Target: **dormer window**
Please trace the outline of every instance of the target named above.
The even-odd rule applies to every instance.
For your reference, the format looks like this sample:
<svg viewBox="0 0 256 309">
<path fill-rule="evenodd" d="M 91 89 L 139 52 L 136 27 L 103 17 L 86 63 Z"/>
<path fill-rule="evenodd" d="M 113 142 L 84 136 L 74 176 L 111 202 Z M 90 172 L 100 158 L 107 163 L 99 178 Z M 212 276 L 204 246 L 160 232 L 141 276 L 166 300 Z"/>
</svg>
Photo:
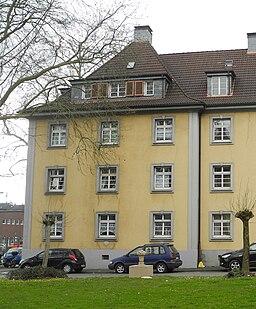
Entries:
<svg viewBox="0 0 256 309">
<path fill-rule="evenodd" d="M 92 92 L 91 97 L 94 98 L 102 98 L 107 97 L 107 93 L 108 85 L 107 83 L 99 83 L 95 84 L 92 84 Z"/>
<path fill-rule="evenodd" d="M 232 95 L 233 87 L 234 74 L 230 72 L 226 72 L 224 73 L 207 73 L 207 92 L 208 96 L 225 96 Z"/>
<path fill-rule="evenodd" d="M 146 96 L 149 96 L 154 95 L 154 82 L 152 81 L 145 81 L 144 86 L 144 92 Z"/>
<path fill-rule="evenodd" d="M 112 82 L 114 83 L 110 83 L 110 97 L 124 97 L 125 95 L 125 82 Z"/>
</svg>

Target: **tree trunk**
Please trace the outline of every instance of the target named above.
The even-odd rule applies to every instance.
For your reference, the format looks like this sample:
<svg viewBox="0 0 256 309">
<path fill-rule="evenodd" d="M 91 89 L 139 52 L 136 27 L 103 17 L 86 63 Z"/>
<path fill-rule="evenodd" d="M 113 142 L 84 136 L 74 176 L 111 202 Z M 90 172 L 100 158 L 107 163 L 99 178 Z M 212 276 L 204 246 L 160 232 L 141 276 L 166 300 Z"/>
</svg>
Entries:
<svg viewBox="0 0 256 309">
<path fill-rule="evenodd" d="M 249 272 L 249 220 L 244 220 L 243 223 L 243 257 L 242 270 L 244 274 L 248 274 Z"/>
<path fill-rule="evenodd" d="M 47 224 L 45 224 L 45 249 L 42 265 L 43 268 L 47 268 L 48 263 L 48 259 L 50 246 L 50 236 L 51 224 L 52 226 L 51 222 L 47 222 Z"/>
</svg>

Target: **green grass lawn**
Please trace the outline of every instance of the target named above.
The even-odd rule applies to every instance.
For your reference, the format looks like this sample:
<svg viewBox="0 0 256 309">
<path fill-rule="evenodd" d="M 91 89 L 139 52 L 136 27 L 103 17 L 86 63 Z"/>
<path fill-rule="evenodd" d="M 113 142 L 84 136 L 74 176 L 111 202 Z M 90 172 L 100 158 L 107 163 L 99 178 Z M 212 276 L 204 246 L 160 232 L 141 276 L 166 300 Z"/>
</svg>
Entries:
<svg viewBox="0 0 256 309">
<path fill-rule="evenodd" d="M 256 308 L 256 278 L 243 278 L 227 279 L 220 277 L 193 277 L 154 277 L 150 279 L 111 278 L 64 279 L 20 281 L 12 281 L 5 279 L 0 279 L 0 309 L 13 308 L 17 309 L 22 308 L 104 308 L 185 308 Z"/>
</svg>

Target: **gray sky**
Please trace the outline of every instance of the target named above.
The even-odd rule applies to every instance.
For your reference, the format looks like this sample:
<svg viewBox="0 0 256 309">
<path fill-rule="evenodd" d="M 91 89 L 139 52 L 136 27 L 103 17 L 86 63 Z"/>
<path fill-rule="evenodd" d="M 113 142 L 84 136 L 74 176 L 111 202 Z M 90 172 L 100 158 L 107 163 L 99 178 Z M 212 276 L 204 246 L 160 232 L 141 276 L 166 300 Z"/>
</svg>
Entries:
<svg viewBox="0 0 256 309">
<path fill-rule="evenodd" d="M 229 0 L 215 0 L 213 1 L 205 0 L 140 0 L 141 7 L 141 11 L 145 16 L 139 23 L 145 25 L 149 25 L 153 31 L 153 45 L 158 53 L 170 53 L 214 50 L 247 48 L 247 33 L 256 32 L 256 20 L 255 16 L 256 8 L 256 0 L 250 0 L 239 1 Z"/>
<path fill-rule="evenodd" d="M 136 25 L 149 25 L 153 31 L 153 45 L 158 53 L 173 53 L 214 50 L 247 48 L 247 33 L 256 32 L 256 20 L 255 16 L 256 8 L 256 0 L 250 0 L 239 1 L 229 0 L 217 0 L 213 1 L 201 0 L 138 0 L 140 7 L 138 14 L 143 17 L 136 22 Z M 21 177 L 9 178 L 0 178 L 0 196 L 0 202 L 24 203 L 25 199 L 25 176 Z M 0 169 L 4 168 L 6 162 L 0 162 Z"/>
</svg>

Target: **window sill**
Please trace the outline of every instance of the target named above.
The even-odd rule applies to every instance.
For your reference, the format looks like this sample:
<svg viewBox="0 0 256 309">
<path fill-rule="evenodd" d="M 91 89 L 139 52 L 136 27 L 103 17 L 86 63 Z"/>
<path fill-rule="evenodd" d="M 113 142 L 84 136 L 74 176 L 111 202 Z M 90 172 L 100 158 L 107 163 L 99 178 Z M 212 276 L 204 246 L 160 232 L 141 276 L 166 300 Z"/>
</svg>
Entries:
<svg viewBox="0 0 256 309">
<path fill-rule="evenodd" d="M 170 141 L 166 141 L 156 142 L 155 141 L 151 144 L 154 146 L 166 146 L 175 145 L 174 142 Z"/>
<path fill-rule="evenodd" d="M 150 242 L 161 242 L 159 243 L 164 242 L 173 242 L 173 238 L 152 238 L 151 237 Z"/>
<path fill-rule="evenodd" d="M 217 238 L 213 238 L 209 240 L 211 241 L 209 242 L 233 242 L 234 240 L 230 238 L 221 238 L 215 239 Z"/>
<path fill-rule="evenodd" d="M 159 194 L 157 193 L 164 194 L 172 194 L 175 192 L 172 190 L 153 190 L 152 189 L 151 194 Z"/>
</svg>

